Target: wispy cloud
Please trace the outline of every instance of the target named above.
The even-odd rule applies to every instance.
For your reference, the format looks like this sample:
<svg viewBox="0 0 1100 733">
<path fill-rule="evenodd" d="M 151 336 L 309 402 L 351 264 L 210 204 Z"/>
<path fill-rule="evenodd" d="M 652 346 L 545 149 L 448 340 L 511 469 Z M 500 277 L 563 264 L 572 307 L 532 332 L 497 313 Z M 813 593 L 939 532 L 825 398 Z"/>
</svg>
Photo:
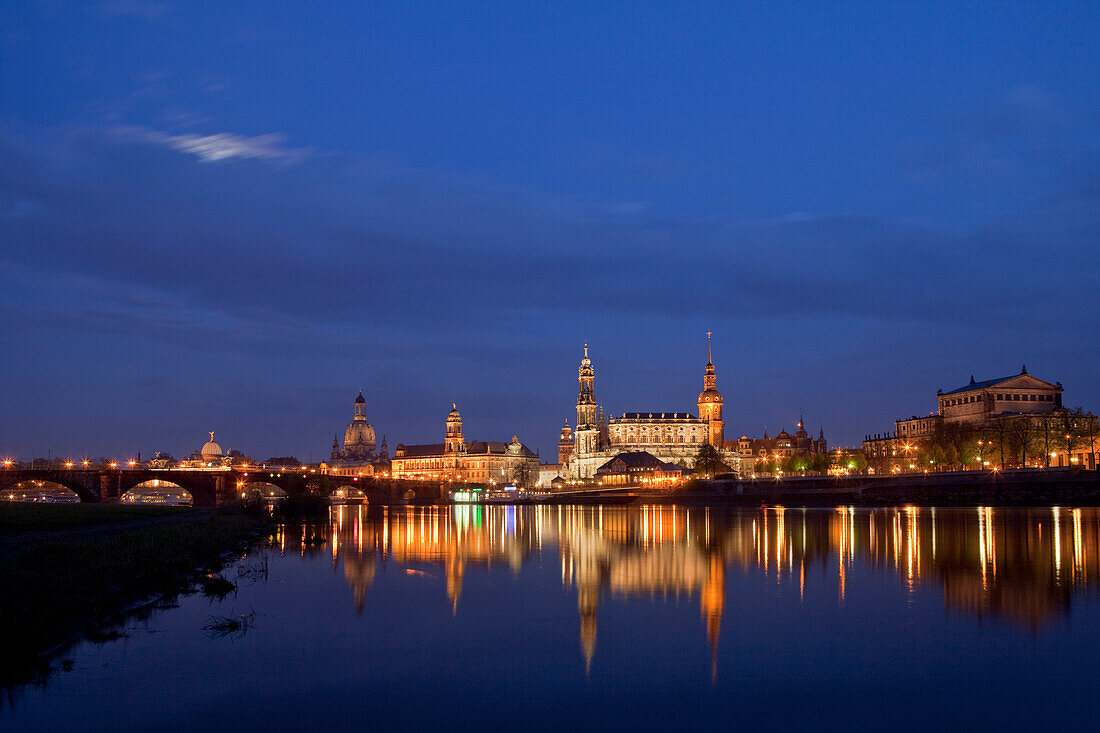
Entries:
<svg viewBox="0 0 1100 733">
<path fill-rule="evenodd" d="M 119 128 L 124 133 L 131 134 L 135 133 L 147 141 L 165 145 L 177 151 L 194 155 L 204 162 L 211 162 L 234 158 L 253 159 L 280 160 L 286 162 L 297 162 L 308 156 L 311 150 L 307 148 L 289 148 L 284 146 L 285 135 L 273 133 L 249 137 L 230 133 L 220 133 L 204 135 L 191 133 L 175 134 L 152 130 L 136 130 L 132 128 Z"/>
</svg>

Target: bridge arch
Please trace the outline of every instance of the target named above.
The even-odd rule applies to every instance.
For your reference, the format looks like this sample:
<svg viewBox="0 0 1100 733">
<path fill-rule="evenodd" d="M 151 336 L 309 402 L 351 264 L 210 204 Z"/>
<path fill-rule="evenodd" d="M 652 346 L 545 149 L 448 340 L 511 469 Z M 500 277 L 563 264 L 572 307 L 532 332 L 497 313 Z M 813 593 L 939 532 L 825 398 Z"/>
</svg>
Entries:
<svg viewBox="0 0 1100 733">
<path fill-rule="evenodd" d="M 241 483 L 239 486 L 239 495 L 241 499 L 246 499 L 251 498 L 257 495 L 263 500 L 267 502 L 276 502 L 287 497 L 288 493 L 282 488 L 270 482 L 258 480 Z"/>
<path fill-rule="evenodd" d="M 57 482 L 46 480 L 26 480 L 0 491 L 0 501 L 5 501 L 35 503 L 80 503 L 81 498 L 77 492 Z"/>
<path fill-rule="evenodd" d="M 121 503 L 136 504 L 150 504 L 174 506 L 192 506 L 194 501 L 193 494 L 178 484 L 170 481 L 159 479 L 150 479 L 137 484 L 125 492 L 120 499 Z"/>
<path fill-rule="evenodd" d="M 333 489 L 330 496 L 334 501 L 358 503 L 370 503 L 365 491 L 359 487 L 349 484 L 342 484 Z"/>
</svg>

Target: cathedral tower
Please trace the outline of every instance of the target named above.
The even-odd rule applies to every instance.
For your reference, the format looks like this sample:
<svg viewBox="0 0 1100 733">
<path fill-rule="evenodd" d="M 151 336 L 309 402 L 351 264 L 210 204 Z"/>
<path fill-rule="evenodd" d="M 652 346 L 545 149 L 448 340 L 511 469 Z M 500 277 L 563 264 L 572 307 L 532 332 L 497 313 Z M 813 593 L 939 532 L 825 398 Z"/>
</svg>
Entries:
<svg viewBox="0 0 1100 733">
<path fill-rule="evenodd" d="M 583 455 L 595 452 L 598 448 L 599 440 L 599 432 L 598 419 L 599 410 L 594 397 L 594 371 L 588 355 L 588 347 L 586 343 L 578 374 L 577 425 L 574 444 L 576 454 Z"/>
<path fill-rule="evenodd" d="M 716 387 L 716 379 L 715 368 L 712 362 L 711 346 L 710 342 L 711 332 L 707 331 L 708 361 L 706 365 L 704 380 L 704 390 L 700 393 L 697 404 L 700 418 L 708 423 L 708 442 L 717 449 L 722 450 L 724 437 L 723 402 L 723 397 Z"/>
<path fill-rule="evenodd" d="M 574 444 L 572 431 L 567 422 L 562 428 L 559 443 L 559 464 L 563 466 L 568 463 L 573 451 Z"/>
<path fill-rule="evenodd" d="M 456 404 L 452 404 L 452 410 L 447 417 L 446 424 L 445 453 L 458 453 L 465 452 L 465 448 L 464 439 L 462 431 L 462 420 Z"/>
</svg>

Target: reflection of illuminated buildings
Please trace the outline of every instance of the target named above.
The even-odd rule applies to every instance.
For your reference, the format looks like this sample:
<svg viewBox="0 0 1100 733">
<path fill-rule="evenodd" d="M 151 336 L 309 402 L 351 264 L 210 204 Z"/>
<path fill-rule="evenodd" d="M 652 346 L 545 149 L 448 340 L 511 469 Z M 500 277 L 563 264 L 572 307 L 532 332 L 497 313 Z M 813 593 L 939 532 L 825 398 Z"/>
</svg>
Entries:
<svg viewBox="0 0 1100 733">
<path fill-rule="evenodd" d="M 719 632 L 725 608 L 726 581 L 731 567 L 757 574 L 802 594 L 827 592 L 843 605 L 857 577 L 850 572 L 855 563 L 886 570 L 899 579 L 906 594 L 941 585 L 946 607 L 970 613 L 1008 617 L 1036 627 L 1068 609 L 1073 590 L 1096 582 L 1100 552 L 1100 509 L 1003 510 L 984 508 L 934 510 L 929 508 L 812 510 L 772 508 L 762 510 L 665 507 L 471 506 L 383 509 L 355 506 L 334 507 L 329 545 L 335 563 L 340 561 L 359 610 L 381 562 L 405 566 L 428 565 L 442 568 L 452 612 L 457 612 L 466 571 L 474 565 L 492 570 L 503 565 L 515 572 L 540 549 L 558 547 L 563 587 L 576 589 L 581 651 L 588 669 L 596 651 L 598 606 L 605 596 L 622 599 L 698 596 L 701 619 L 711 648 L 712 670 L 716 671 Z M 305 526 L 281 532 L 283 551 L 306 551 L 314 541 Z M 815 582 L 807 592 L 806 567 L 823 564 L 828 569 L 824 589 Z"/>
</svg>

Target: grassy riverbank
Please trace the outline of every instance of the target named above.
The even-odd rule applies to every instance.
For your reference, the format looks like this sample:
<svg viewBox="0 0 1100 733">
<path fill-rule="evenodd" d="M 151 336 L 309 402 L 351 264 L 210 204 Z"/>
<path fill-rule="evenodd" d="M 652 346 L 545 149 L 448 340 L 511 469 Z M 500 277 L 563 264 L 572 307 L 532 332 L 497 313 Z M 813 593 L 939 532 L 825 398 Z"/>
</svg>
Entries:
<svg viewBox="0 0 1100 733">
<path fill-rule="evenodd" d="M 259 515 L 236 512 L 113 505 L 28 505 L 0 503 L 0 649 L 0 687 L 32 681 L 48 671 L 50 657 L 67 644 L 100 631 L 142 600 L 188 591 L 200 573 L 219 567 L 226 552 L 240 551 L 259 538 L 268 525 Z"/>
</svg>

